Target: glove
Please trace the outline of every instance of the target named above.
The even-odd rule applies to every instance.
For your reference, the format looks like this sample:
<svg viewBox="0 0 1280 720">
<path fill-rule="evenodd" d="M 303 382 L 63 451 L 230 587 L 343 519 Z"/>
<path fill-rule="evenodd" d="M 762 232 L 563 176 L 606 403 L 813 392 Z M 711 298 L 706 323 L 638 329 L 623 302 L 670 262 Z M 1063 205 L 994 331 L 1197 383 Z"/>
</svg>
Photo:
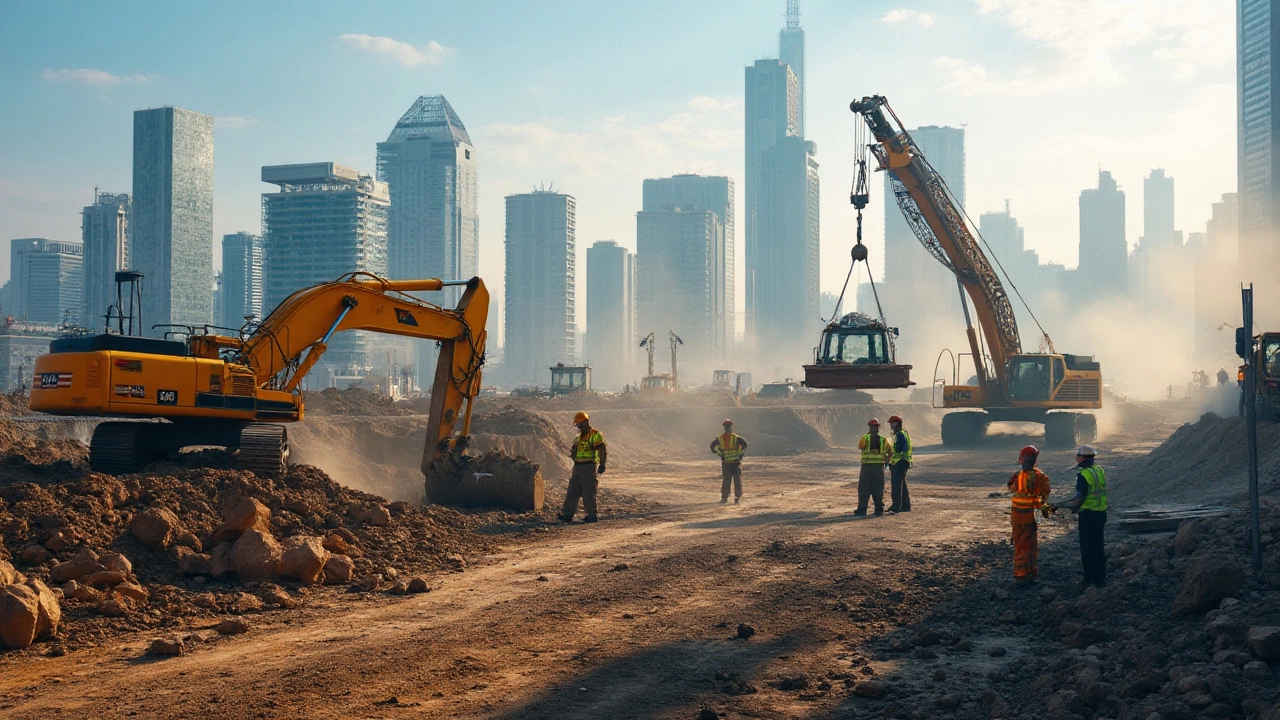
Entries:
<svg viewBox="0 0 1280 720">
<path fill-rule="evenodd" d="M 606 468 L 605 464 L 601 463 L 598 467 L 598 474 L 604 474 L 606 470 Z"/>
</svg>

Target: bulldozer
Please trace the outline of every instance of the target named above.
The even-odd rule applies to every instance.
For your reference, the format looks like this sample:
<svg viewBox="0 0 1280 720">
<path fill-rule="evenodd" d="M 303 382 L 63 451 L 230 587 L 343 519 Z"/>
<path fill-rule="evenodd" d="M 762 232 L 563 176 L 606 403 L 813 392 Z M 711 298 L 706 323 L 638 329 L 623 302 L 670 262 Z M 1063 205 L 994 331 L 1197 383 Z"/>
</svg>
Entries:
<svg viewBox="0 0 1280 720">
<path fill-rule="evenodd" d="M 238 467 L 268 476 L 284 473 L 291 455 L 286 424 L 303 420 L 305 411 L 301 382 L 324 354 L 333 335 L 344 330 L 361 330 L 439 341 L 439 353 L 429 409 L 427 440 L 422 462 L 429 502 L 446 496 L 467 472 L 471 459 L 467 456 L 473 400 L 479 394 L 485 351 L 489 294 L 482 280 L 388 280 L 368 273 L 357 272 L 292 293 L 260 323 L 247 323 L 237 334 L 219 334 L 217 327 L 181 327 L 158 338 L 113 332 L 56 338 L 48 354 L 37 359 L 29 406 L 34 411 L 57 415 L 107 417 L 93 432 L 88 456 L 92 470 L 114 474 L 133 473 L 152 461 L 191 446 L 220 446 L 234 453 Z M 521 466 L 512 478 L 508 472 L 502 481 L 531 487 L 528 504 L 541 505 L 541 479 L 536 467 Z M 463 288 L 455 308 L 448 309 L 422 300 L 408 293 L 439 291 L 451 286 Z M 505 474 L 488 467 L 485 477 Z M 115 317 L 123 318 L 125 310 L 116 306 Z"/>
</svg>

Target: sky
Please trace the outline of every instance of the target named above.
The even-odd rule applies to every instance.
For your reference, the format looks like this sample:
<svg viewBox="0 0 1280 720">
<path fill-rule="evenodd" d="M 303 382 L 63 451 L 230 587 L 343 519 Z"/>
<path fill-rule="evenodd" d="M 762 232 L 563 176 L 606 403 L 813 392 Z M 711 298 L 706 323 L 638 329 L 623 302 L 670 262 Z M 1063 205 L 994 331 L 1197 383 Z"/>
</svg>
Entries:
<svg viewBox="0 0 1280 720">
<path fill-rule="evenodd" d="M 374 174 L 376 147 L 420 94 L 444 94 L 462 119 L 479 153 L 481 274 L 501 298 L 505 196 L 545 185 L 576 197 L 578 257 L 596 240 L 613 239 L 633 249 L 643 179 L 687 172 L 732 176 L 743 211 L 743 69 L 759 58 L 776 57 L 786 0 L 540 0 L 332 2 L 23 2 L 0 0 L 0 240 L 21 237 L 79 240 L 81 211 L 95 191 L 130 192 L 133 110 L 171 104 L 215 116 L 214 235 L 260 229 L 263 164 L 332 161 Z M 848 268 L 855 216 L 849 204 L 855 119 L 847 104 L 861 95 L 884 94 L 906 126 L 962 125 L 966 132 L 966 185 L 969 216 L 1010 207 L 1042 260 L 1077 265 L 1079 191 L 1096 185 L 1098 169 L 1110 170 L 1127 194 L 1127 238 L 1133 245 L 1142 234 L 1142 179 L 1158 167 L 1176 179 L 1176 226 L 1186 232 L 1202 232 L 1212 203 L 1235 188 L 1235 3 L 1182 0 L 800 0 L 807 47 L 807 136 L 816 142 L 821 175 L 821 289 L 838 293 Z M 876 177 L 863 233 L 879 280 L 883 261 L 883 182 Z M 0 253 L 0 279 L 8 276 L 8 252 Z"/>
</svg>

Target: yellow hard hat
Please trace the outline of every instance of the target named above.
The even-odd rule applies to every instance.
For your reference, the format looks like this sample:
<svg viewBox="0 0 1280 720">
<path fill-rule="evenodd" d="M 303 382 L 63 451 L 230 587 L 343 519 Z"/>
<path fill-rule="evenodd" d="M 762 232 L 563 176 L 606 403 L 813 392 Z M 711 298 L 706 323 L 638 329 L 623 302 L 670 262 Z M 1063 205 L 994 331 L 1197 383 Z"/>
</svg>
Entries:
<svg viewBox="0 0 1280 720">
<path fill-rule="evenodd" d="M 578 411 L 575 415 L 573 420 L 573 424 L 579 424 L 590 419 L 588 415 L 585 411 Z"/>
</svg>

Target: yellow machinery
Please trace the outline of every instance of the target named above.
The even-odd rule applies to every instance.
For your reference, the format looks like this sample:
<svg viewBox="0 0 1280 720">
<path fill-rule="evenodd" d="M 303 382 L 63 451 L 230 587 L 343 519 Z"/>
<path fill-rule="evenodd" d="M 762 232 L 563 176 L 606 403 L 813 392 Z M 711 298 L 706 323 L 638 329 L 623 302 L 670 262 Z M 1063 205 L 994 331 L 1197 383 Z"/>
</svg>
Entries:
<svg viewBox="0 0 1280 720">
<path fill-rule="evenodd" d="M 299 421 L 305 413 L 299 383 L 325 352 L 330 337 L 343 330 L 364 330 L 440 341 L 440 350 L 431 399 L 424 473 L 436 461 L 460 457 L 467 444 L 473 399 L 480 389 L 490 294 L 479 277 L 460 282 L 436 279 L 391 281 L 365 273 L 356 273 L 293 293 L 263 321 L 234 337 L 187 330 L 186 341 L 153 339 L 120 334 L 87 335 L 54 340 L 49 353 L 37 359 L 29 405 L 32 410 L 59 415 L 103 416 L 135 419 L 98 424 L 90 443 L 90 465 L 95 470 L 116 474 L 135 471 L 152 459 L 188 446 L 207 445 L 237 449 L 240 467 L 269 475 L 283 471 L 290 453 L 285 423 Z M 465 286 L 456 309 L 446 309 L 412 297 L 408 292 L 437 291 L 449 286 Z"/>
<path fill-rule="evenodd" d="M 1092 357 L 1057 353 L 1047 333 L 1040 327 L 1045 352 L 1024 354 L 1010 298 L 967 223 L 965 214 L 939 174 L 931 167 L 883 96 L 870 96 L 852 102 L 850 108 L 865 121 L 876 143 L 869 145 L 882 170 L 889 173 L 896 201 L 912 231 L 927 250 L 956 276 L 966 320 L 970 349 L 978 381 L 976 385 L 960 385 L 955 377 L 943 389 L 943 407 L 970 411 L 948 413 L 941 424 L 944 444 L 967 444 L 981 439 L 991 421 L 1040 422 L 1046 427 L 1046 443 L 1061 447 L 1092 441 L 1096 435 L 1096 417 L 1075 411 L 1101 408 L 1102 378 L 1099 364 Z M 964 295 L 972 302 L 985 351 Z"/>
<path fill-rule="evenodd" d="M 640 347 L 646 348 L 648 360 L 648 373 L 642 380 L 639 386 L 640 393 L 670 393 L 679 391 L 677 364 L 677 346 L 684 343 L 673 331 L 669 331 L 671 370 L 670 374 L 655 374 L 654 357 L 656 346 L 655 337 L 653 331 L 640 341 Z"/>
</svg>

